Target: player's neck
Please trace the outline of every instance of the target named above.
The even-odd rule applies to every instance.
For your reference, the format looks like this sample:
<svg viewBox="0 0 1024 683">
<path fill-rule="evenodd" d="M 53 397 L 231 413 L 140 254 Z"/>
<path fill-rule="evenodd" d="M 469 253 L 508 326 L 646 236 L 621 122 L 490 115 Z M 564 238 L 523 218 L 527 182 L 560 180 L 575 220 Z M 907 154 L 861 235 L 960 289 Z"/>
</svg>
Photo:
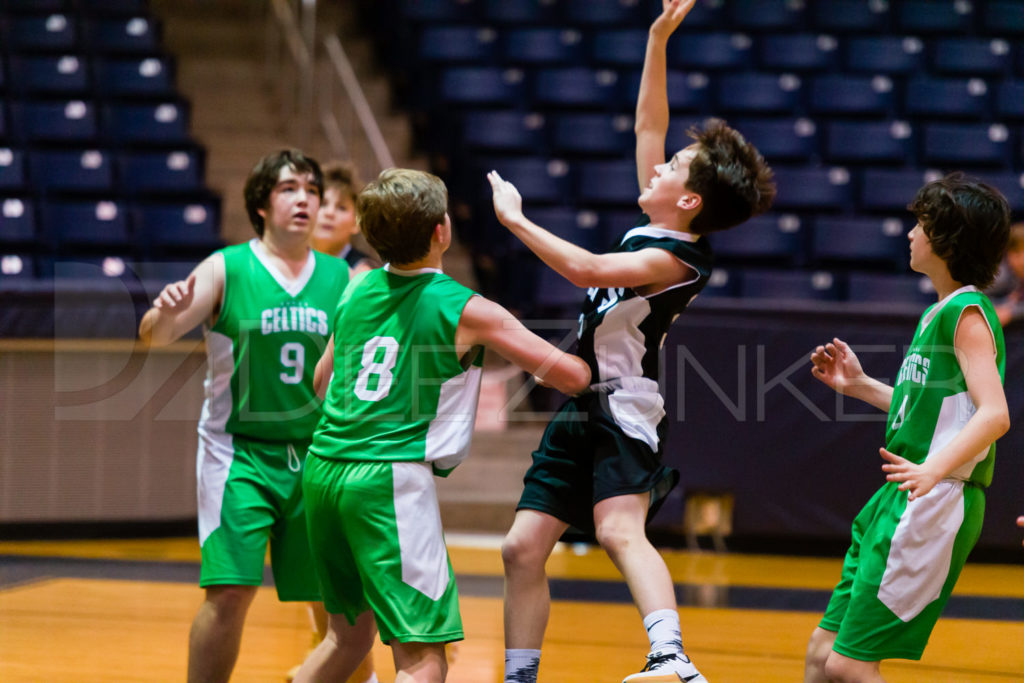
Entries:
<svg viewBox="0 0 1024 683">
<path fill-rule="evenodd" d="M 443 270 L 441 254 L 436 255 L 428 254 L 428 256 L 413 262 L 404 264 L 391 264 L 392 268 L 404 271 L 415 271 L 425 269 L 430 269 Z"/>
<path fill-rule="evenodd" d="M 933 285 L 939 301 L 940 301 L 955 291 L 963 287 L 963 284 L 953 279 L 947 268 L 943 268 L 941 272 L 930 273 L 926 273 Z"/>
<path fill-rule="evenodd" d="M 292 235 L 281 235 L 267 230 L 259 241 L 259 245 L 267 256 L 282 266 L 282 270 L 296 275 L 306 264 L 310 251 L 308 236 Z"/>
</svg>

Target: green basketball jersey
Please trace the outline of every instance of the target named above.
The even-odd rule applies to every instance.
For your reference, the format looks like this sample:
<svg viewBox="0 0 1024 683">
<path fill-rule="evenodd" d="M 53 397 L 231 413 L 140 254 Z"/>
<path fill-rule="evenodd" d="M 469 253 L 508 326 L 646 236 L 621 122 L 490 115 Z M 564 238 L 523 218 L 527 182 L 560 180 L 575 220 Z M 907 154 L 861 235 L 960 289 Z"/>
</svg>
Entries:
<svg viewBox="0 0 1024 683">
<path fill-rule="evenodd" d="M 887 423 L 886 449 L 918 464 L 924 462 L 928 456 L 946 446 L 964 426 L 976 410 L 968 393 L 962 370 L 954 352 L 954 340 L 957 327 L 965 309 L 976 305 L 984 315 L 992 332 L 1000 378 L 1004 378 L 1005 350 L 1002 328 L 990 300 L 974 286 L 960 288 L 926 310 L 921 319 L 896 380 Z M 995 450 L 994 443 L 949 476 L 986 486 L 991 483 Z"/>
<path fill-rule="evenodd" d="M 330 336 L 330 317 L 349 279 L 347 264 L 338 259 L 311 251 L 302 273 L 290 283 L 270 261 L 256 240 L 222 249 L 225 265 L 225 283 L 220 310 L 215 324 L 207 332 L 208 375 L 205 384 L 206 399 L 199 425 L 201 430 L 227 433 L 265 441 L 308 441 L 320 417 L 320 403 L 313 389 L 313 372 Z"/>
<path fill-rule="evenodd" d="M 461 360 L 455 349 L 455 334 L 464 306 L 474 293 L 434 268 L 411 271 L 383 268 L 367 272 L 347 289 L 334 317 L 334 375 L 330 383 L 322 417 L 309 452 L 324 458 L 346 460 L 429 461 L 440 474 L 453 468 L 467 455 L 475 419 L 482 369 L 482 353 L 476 349 Z"/>
</svg>

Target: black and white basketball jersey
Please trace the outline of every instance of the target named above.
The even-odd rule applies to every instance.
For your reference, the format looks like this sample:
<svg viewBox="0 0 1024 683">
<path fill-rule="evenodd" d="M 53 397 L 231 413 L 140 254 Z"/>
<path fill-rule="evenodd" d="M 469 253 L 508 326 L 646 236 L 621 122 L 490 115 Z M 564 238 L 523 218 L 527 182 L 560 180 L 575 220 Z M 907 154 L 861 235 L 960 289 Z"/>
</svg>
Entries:
<svg viewBox="0 0 1024 683">
<path fill-rule="evenodd" d="M 590 288 L 580 314 L 578 354 L 590 365 L 594 384 L 629 378 L 646 378 L 657 383 L 659 370 L 659 352 L 670 325 L 705 286 L 711 273 L 713 258 L 708 239 L 686 233 L 644 225 L 628 230 L 611 252 L 631 252 L 649 248 L 667 249 L 693 270 L 689 279 L 646 296 L 630 288 Z"/>
</svg>

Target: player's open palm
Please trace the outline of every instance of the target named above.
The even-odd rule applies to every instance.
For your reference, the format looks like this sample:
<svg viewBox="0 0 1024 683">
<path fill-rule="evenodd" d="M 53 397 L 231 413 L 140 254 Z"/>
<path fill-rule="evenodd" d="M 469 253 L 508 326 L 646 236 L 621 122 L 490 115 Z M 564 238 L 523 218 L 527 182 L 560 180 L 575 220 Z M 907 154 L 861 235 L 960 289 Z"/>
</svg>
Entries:
<svg viewBox="0 0 1024 683">
<path fill-rule="evenodd" d="M 696 3 L 696 0 L 662 0 L 663 10 L 661 14 L 655 20 L 651 27 L 651 32 L 663 38 L 666 38 L 673 33 Z"/>
<path fill-rule="evenodd" d="M 847 394 L 854 385 L 863 382 L 864 373 L 858 358 L 848 344 L 838 338 L 834 338 L 832 342 L 816 347 L 810 358 L 812 365 L 812 375 L 841 394 Z"/>
<path fill-rule="evenodd" d="M 503 179 L 496 171 L 492 170 L 487 176 L 492 188 L 495 213 L 500 222 L 505 224 L 522 216 L 522 198 L 516 187 L 510 182 Z"/>
<path fill-rule="evenodd" d="M 188 308 L 194 297 L 196 274 L 192 272 L 186 280 L 174 282 L 165 286 L 153 303 L 154 308 L 161 309 L 169 313 L 174 313 Z"/>
</svg>

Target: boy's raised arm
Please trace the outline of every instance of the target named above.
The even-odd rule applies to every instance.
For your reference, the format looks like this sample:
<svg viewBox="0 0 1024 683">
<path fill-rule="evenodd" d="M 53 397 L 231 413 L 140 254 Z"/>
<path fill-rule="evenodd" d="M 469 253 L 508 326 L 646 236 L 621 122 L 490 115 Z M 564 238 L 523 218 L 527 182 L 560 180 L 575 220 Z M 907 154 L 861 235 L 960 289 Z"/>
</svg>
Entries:
<svg viewBox="0 0 1024 683">
<path fill-rule="evenodd" d="M 526 328 L 519 320 L 500 305 L 480 296 L 474 296 L 467 303 L 463 310 L 456 334 L 456 346 L 463 347 L 482 345 L 497 352 L 503 357 L 563 393 L 571 395 L 579 393 L 589 386 L 591 379 L 590 367 L 577 356 L 564 352 Z"/>
<path fill-rule="evenodd" d="M 670 118 L 667 93 L 667 73 L 666 50 L 668 39 L 695 4 L 695 0 L 663 0 L 663 11 L 650 27 L 636 109 L 635 123 L 637 172 L 640 190 L 644 189 L 654 174 L 654 168 L 665 162 L 665 144 Z"/>
</svg>

